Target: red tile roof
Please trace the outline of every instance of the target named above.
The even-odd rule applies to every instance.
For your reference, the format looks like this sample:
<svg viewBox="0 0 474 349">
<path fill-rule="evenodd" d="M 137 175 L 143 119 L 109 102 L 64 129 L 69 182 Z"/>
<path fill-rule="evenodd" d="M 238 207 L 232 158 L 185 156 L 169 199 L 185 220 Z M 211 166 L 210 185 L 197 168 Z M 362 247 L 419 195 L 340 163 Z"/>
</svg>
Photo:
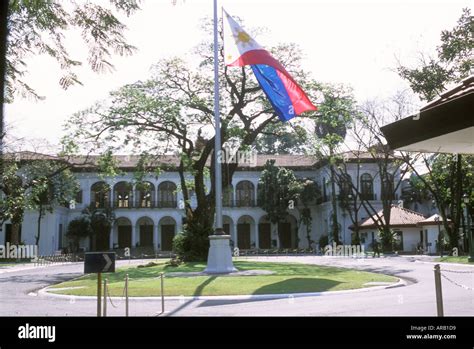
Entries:
<svg viewBox="0 0 474 349">
<path fill-rule="evenodd" d="M 426 217 L 420 213 L 403 208 L 396 205 L 392 205 L 390 213 L 390 227 L 416 227 L 419 222 L 423 221 Z M 375 223 L 378 219 L 379 216 L 384 223 L 383 210 L 380 210 L 377 214 L 370 217 L 360 222 L 359 225 L 360 228 L 377 228 Z M 353 224 L 348 228 L 353 229 Z"/>
<path fill-rule="evenodd" d="M 260 170 L 265 164 L 267 160 L 274 159 L 276 166 L 299 169 L 315 169 L 323 166 L 327 164 L 327 159 L 322 159 L 312 155 L 296 155 L 292 154 L 272 155 L 268 155 L 258 154 L 256 158 L 256 165 L 250 166 L 246 164 L 239 164 L 238 168 L 248 170 L 256 169 Z M 80 169 L 92 170 L 98 166 L 99 155 L 78 156 L 62 158 L 45 154 L 30 152 L 7 153 L 4 156 L 6 160 L 15 161 L 19 158 L 23 160 L 51 160 L 66 161 L 72 164 L 74 168 Z M 180 157 L 176 155 L 156 155 L 151 157 L 151 162 L 150 166 L 161 166 L 169 169 L 178 168 Z M 126 169 L 130 169 L 136 167 L 140 158 L 140 155 L 113 155 L 119 168 Z M 349 162 L 360 160 L 372 162 L 375 156 L 367 152 L 357 151 L 349 151 L 339 154 Z M 207 165 L 210 166 L 210 158 Z"/>
<path fill-rule="evenodd" d="M 440 215 L 436 214 L 435 214 L 424 220 L 419 222 L 418 225 L 442 225 L 443 223 L 443 219 Z M 450 218 L 446 220 L 449 222 L 451 222 Z M 438 218 L 438 220 L 435 219 Z"/>
</svg>

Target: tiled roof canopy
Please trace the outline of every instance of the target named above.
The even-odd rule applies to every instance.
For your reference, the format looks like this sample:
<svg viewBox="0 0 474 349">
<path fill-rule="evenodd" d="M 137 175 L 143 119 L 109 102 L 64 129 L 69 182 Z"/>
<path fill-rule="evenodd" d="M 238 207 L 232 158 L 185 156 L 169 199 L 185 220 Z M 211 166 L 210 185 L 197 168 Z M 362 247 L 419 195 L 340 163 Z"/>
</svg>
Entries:
<svg viewBox="0 0 474 349">
<path fill-rule="evenodd" d="M 244 163 L 238 166 L 239 169 L 251 170 L 256 169 L 261 170 L 267 161 L 274 158 L 276 166 L 310 170 L 323 166 L 327 163 L 325 159 L 321 159 L 311 155 L 294 155 L 290 154 L 278 155 L 262 155 L 260 154 L 256 156 L 256 163 L 251 166 Z M 66 161 L 72 164 L 74 169 L 81 170 L 92 170 L 97 167 L 100 156 L 96 155 L 79 156 L 64 158 L 38 153 L 28 152 L 13 153 L 5 154 L 5 160 L 10 161 L 17 161 L 20 159 L 25 161 L 42 160 L 49 160 Z M 150 167 L 164 167 L 168 169 L 178 169 L 180 158 L 176 155 L 159 155 L 151 157 Z M 358 161 L 373 162 L 377 156 L 367 152 L 353 151 L 349 151 L 339 154 L 348 162 L 353 162 Z M 124 169 L 132 169 L 136 167 L 140 158 L 140 155 L 113 155 L 119 168 Z M 210 166 L 210 160 L 206 165 Z"/>
<path fill-rule="evenodd" d="M 443 223 L 443 219 L 440 215 L 436 214 L 435 214 L 424 220 L 419 222 L 418 225 L 442 225 Z M 450 218 L 446 220 L 449 222 L 451 222 Z"/>
<path fill-rule="evenodd" d="M 419 213 L 400 207 L 396 205 L 392 205 L 390 212 L 390 227 L 416 227 L 420 222 L 425 220 L 426 217 Z M 382 222 L 384 222 L 383 211 L 384 210 L 380 210 L 377 214 L 370 217 L 360 222 L 359 228 L 376 228 L 375 220 L 376 221 L 378 220 L 377 216 L 381 217 Z M 348 227 L 353 230 L 354 226 Z"/>
</svg>

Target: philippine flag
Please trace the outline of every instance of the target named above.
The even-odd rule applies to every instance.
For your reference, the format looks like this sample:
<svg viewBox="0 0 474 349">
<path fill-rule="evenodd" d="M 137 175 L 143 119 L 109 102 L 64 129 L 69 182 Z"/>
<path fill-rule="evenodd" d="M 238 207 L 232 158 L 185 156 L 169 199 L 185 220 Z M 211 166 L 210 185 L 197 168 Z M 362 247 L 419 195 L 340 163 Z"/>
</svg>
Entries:
<svg viewBox="0 0 474 349">
<path fill-rule="evenodd" d="M 318 109 L 311 102 L 305 93 L 281 64 L 267 51 L 245 32 L 228 13 L 224 11 L 224 52 L 225 64 L 228 66 L 241 66 L 250 65 L 261 87 L 270 101 L 281 121 L 286 121 L 306 111 L 313 111 Z"/>
</svg>

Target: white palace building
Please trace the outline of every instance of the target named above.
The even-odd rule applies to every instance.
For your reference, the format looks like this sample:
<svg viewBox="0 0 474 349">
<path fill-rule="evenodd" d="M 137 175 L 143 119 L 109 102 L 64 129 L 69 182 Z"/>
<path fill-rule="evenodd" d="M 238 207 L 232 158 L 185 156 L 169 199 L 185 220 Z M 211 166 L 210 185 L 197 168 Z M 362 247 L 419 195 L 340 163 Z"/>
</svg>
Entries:
<svg viewBox="0 0 474 349">
<path fill-rule="evenodd" d="M 84 250 L 94 250 L 121 249 L 128 247 L 135 249 L 144 248 L 155 251 L 171 251 L 173 237 L 182 230 L 184 218 L 184 208 L 182 195 L 179 190 L 179 175 L 177 171 L 178 157 L 164 155 L 160 160 L 167 169 L 156 176 L 148 176 L 146 180 L 149 184 L 144 191 L 133 184 L 134 170 L 138 160 L 138 156 L 115 156 L 123 175 L 112 178 L 101 178 L 92 165 L 75 165 L 73 169 L 81 188 L 73 205 L 69 207 L 56 207 L 52 213 L 47 213 L 41 222 L 41 234 L 38 252 L 42 255 L 53 254 L 68 247 L 69 242 L 65 234 L 70 221 L 79 216 L 84 209 L 92 204 L 98 208 L 112 207 L 115 218 L 111 232 L 92 244 L 88 237 L 80 243 Z M 276 226 L 268 221 L 264 210 L 257 206 L 257 191 L 259 179 L 263 166 L 268 159 L 275 159 L 277 166 L 285 167 L 294 171 L 297 177 L 313 179 L 321 187 L 322 197 L 311 208 L 312 215 L 311 238 L 316 244 L 322 235 L 328 235 L 331 229 L 331 188 L 327 164 L 310 156 L 300 155 L 258 155 L 255 167 L 239 167 L 233 176 L 232 187 L 224 199 L 224 230 L 230 235 L 234 246 L 244 250 L 253 249 L 305 249 L 309 247 L 305 225 L 300 223 L 300 206 L 290 210 L 286 221 Z M 370 197 L 372 206 L 377 209 L 382 209 L 381 196 L 381 184 L 377 167 L 370 155 L 366 155 L 362 163 L 360 153 L 357 162 L 348 152 L 347 162 L 348 172 L 353 180 L 358 176 L 365 195 Z M 38 213 L 34 211 L 26 211 L 21 229 L 20 241 L 26 244 L 34 244 L 37 229 Z M 350 216 L 338 205 L 337 213 L 341 232 L 341 243 L 351 244 Z M 11 224 L 7 221 L 0 226 L 0 244 L 9 242 L 11 237 Z M 415 251 L 417 238 L 404 238 L 411 243 L 400 247 L 406 251 Z M 369 231 L 362 235 L 362 241 L 368 248 L 371 242 Z M 401 191 L 401 187 L 393 198 L 396 205 Z M 367 219 L 370 215 L 360 212 L 360 219 Z M 191 205 L 195 205 L 195 198 L 191 200 Z M 276 233 L 280 230 L 280 240 Z"/>
</svg>

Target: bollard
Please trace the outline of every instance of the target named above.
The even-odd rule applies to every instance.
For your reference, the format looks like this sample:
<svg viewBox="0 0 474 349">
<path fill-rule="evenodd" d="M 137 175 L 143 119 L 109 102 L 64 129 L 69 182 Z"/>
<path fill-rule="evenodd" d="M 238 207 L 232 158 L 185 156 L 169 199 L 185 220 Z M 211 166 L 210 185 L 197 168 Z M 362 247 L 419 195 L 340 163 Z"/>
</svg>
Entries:
<svg viewBox="0 0 474 349">
<path fill-rule="evenodd" d="M 101 273 L 98 273 L 97 276 L 97 317 L 101 317 L 101 279 Z"/>
<path fill-rule="evenodd" d="M 161 293 L 162 309 L 162 313 L 163 315 L 165 311 L 164 300 L 164 274 L 163 272 L 160 274 L 161 278 Z"/>
<path fill-rule="evenodd" d="M 104 279 L 104 286 L 103 293 L 104 291 L 103 300 L 103 317 L 106 317 L 107 315 L 107 291 L 108 293 L 107 286 L 107 279 L 108 278 Z"/>
<path fill-rule="evenodd" d="M 435 282 L 436 299 L 437 307 L 437 316 L 439 317 L 443 317 L 444 315 L 442 293 L 441 272 L 439 263 L 434 266 Z"/>
<path fill-rule="evenodd" d="M 129 279 L 128 274 L 126 274 L 125 281 L 125 316 L 128 317 L 129 315 L 129 308 L 128 289 L 128 285 Z"/>
</svg>

